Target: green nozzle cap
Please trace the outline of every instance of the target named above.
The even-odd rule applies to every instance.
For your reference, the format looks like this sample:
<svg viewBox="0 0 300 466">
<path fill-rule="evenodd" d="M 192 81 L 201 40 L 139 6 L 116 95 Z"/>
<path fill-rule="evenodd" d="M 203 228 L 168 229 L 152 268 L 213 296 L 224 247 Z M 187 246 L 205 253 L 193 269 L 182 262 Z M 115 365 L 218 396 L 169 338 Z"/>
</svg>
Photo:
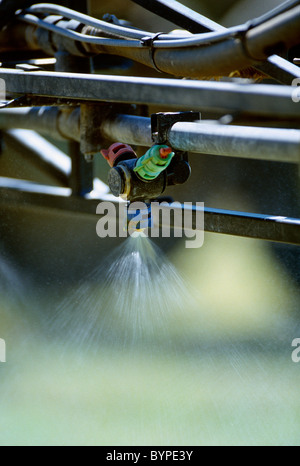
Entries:
<svg viewBox="0 0 300 466">
<path fill-rule="evenodd" d="M 147 151 L 146 154 L 139 159 L 134 170 L 138 175 L 141 178 L 147 181 L 155 180 L 163 171 L 167 169 L 171 162 L 175 154 L 169 146 L 163 145 L 155 145 Z"/>
</svg>

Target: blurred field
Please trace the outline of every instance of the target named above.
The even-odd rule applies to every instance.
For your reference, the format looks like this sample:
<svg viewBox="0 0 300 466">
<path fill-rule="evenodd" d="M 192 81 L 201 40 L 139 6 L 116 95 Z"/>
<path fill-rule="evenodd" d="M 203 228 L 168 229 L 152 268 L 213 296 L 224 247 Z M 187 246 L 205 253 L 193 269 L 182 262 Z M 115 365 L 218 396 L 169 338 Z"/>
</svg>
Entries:
<svg viewBox="0 0 300 466">
<path fill-rule="evenodd" d="M 300 336 L 299 317 L 299 295 L 265 246 L 259 242 L 208 235 L 204 248 L 191 254 L 180 247 L 173 256 L 173 260 L 191 288 L 191 301 L 173 314 L 171 310 L 168 314 L 162 340 L 159 329 L 152 339 L 135 345 L 122 345 L 122 338 L 112 346 L 105 340 L 92 347 L 78 347 L 78 340 L 60 334 L 54 335 L 41 324 L 44 310 L 32 312 L 30 306 L 34 306 L 34 294 L 22 294 L 23 309 L 17 302 L 12 308 L 3 300 L 1 304 L 1 336 L 7 340 L 8 362 L 1 365 L 0 445 L 260 445 L 299 445 L 299 424 L 300 408 L 299 397 L 300 367 L 291 360 L 291 340 Z M 60 305 L 52 294 L 46 300 L 55 313 Z M 123 335 L 116 321 L 107 331 Z M 88 314 L 88 309 L 82 307 L 82 323 Z M 92 294 L 95 283 L 89 289 Z"/>
<path fill-rule="evenodd" d="M 32 361 L 23 363 L 16 374 L 10 375 L 9 391 L 1 402 L 1 445 L 104 445 L 108 446 L 169 445 L 299 445 L 299 367 L 293 367 L 285 358 L 274 355 L 253 357 L 248 355 L 240 362 L 241 355 L 220 354 L 215 360 L 207 355 L 196 357 L 169 357 L 151 358 L 144 354 L 131 359 L 125 354 L 113 354 L 104 351 L 97 359 L 86 361 L 85 367 L 75 367 L 73 358 L 61 360 L 58 348 L 48 348 L 50 355 L 40 355 L 41 349 L 38 344 Z"/>
</svg>

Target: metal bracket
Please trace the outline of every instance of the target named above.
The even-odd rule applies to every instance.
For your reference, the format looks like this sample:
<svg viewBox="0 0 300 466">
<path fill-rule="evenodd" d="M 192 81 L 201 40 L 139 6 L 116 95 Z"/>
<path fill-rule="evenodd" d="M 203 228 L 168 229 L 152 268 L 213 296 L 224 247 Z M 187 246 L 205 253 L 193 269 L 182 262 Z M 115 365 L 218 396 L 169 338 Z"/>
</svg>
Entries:
<svg viewBox="0 0 300 466">
<path fill-rule="evenodd" d="M 161 113 L 151 115 L 151 128 L 153 141 L 157 144 L 167 144 L 171 146 L 169 142 L 169 133 L 175 123 L 182 122 L 193 122 L 201 120 L 201 114 L 198 112 L 189 111 L 191 112 Z M 184 184 L 190 178 L 191 172 L 191 168 L 189 164 L 188 153 L 183 151 L 176 151 L 176 155 L 167 170 L 167 185 L 172 186 Z"/>
<path fill-rule="evenodd" d="M 149 49 L 150 57 L 153 67 L 154 68 L 160 73 L 162 73 L 162 71 L 158 68 L 156 64 L 154 54 L 155 56 L 154 41 L 156 40 L 160 37 L 159 36 L 164 34 L 163 32 L 159 32 L 153 37 L 147 37 L 143 38 L 141 42 L 143 47 L 148 47 Z"/>
<path fill-rule="evenodd" d="M 201 114 L 198 112 L 192 112 L 159 113 L 151 115 L 151 127 L 152 137 L 153 141 L 157 144 L 168 144 L 169 132 L 174 124 L 181 122 L 193 122 L 201 120 Z"/>
</svg>

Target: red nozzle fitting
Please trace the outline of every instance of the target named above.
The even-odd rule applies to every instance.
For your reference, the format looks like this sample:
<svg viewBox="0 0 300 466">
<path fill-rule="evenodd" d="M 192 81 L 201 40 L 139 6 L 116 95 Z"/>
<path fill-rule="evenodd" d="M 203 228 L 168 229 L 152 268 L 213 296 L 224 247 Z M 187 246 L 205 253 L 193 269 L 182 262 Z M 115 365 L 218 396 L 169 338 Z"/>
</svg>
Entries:
<svg viewBox="0 0 300 466">
<path fill-rule="evenodd" d="M 162 159 L 167 159 L 169 155 L 170 154 L 174 151 L 172 149 L 168 147 L 169 148 L 161 148 L 160 151 L 160 155 Z"/>
<path fill-rule="evenodd" d="M 101 150 L 101 153 L 106 160 L 107 160 L 110 166 L 111 167 L 115 167 L 117 165 L 122 161 L 126 160 L 137 159 L 137 156 L 133 149 L 129 145 L 120 143 L 114 143 L 114 144 L 110 146 L 108 150 Z"/>
</svg>

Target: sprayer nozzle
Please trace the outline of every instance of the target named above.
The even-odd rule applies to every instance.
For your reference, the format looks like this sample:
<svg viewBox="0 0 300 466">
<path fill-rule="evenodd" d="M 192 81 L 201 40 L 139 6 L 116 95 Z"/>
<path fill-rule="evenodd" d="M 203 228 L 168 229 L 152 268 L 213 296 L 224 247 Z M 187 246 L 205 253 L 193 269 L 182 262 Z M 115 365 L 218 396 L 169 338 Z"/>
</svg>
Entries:
<svg viewBox="0 0 300 466">
<path fill-rule="evenodd" d="M 175 154 L 170 147 L 162 145 L 155 145 L 147 151 L 145 155 L 138 160 L 136 166 L 134 170 L 138 175 L 142 179 L 146 181 L 151 181 L 157 178 L 161 173 L 167 169 L 171 162 Z"/>
<path fill-rule="evenodd" d="M 102 154 L 111 167 L 108 182 L 111 191 L 116 197 L 120 196 L 124 199 L 132 201 L 136 200 L 151 199 L 155 199 L 161 195 L 168 184 L 169 176 L 167 170 L 171 163 L 175 154 L 169 146 L 165 145 L 157 144 L 151 147 L 143 156 L 138 159 L 136 154 L 130 146 L 119 143 L 115 143 L 107 150 L 102 150 Z"/>
</svg>

